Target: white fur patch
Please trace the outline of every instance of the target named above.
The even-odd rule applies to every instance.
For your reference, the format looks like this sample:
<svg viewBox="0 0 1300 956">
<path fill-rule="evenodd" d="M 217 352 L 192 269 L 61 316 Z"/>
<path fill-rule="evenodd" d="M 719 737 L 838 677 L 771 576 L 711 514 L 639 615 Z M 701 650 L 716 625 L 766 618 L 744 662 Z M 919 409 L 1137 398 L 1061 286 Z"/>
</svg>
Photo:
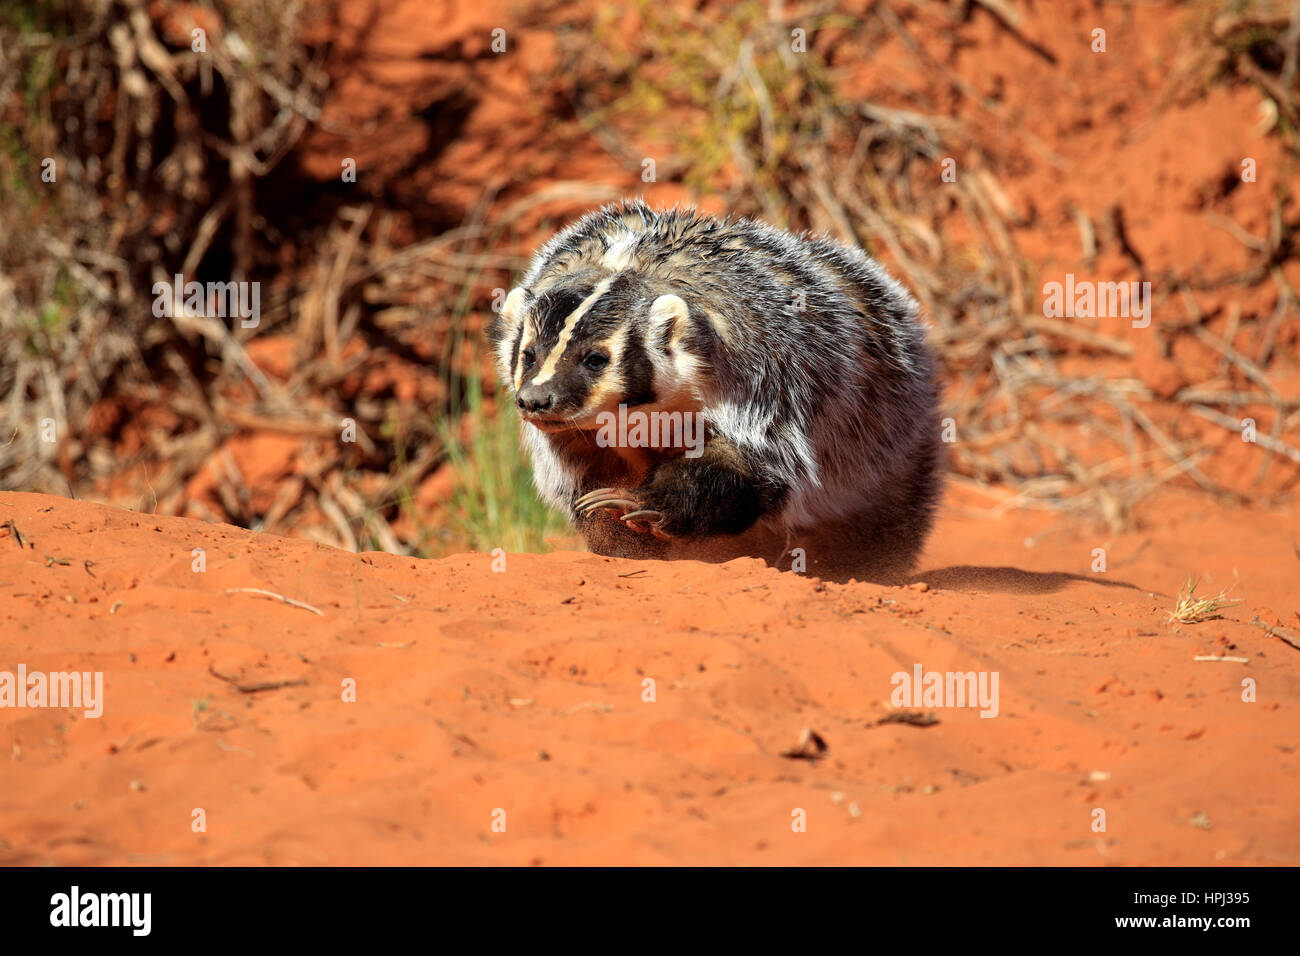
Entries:
<svg viewBox="0 0 1300 956">
<path fill-rule="evenodd" d="M 528 451 L 533 464 L 533 482 L 543 500 L 553 507 L 567 512 L 568 504 L 576 489 L 576 477 L 570 474 L 544 434 L 527 424 L 521 424 L 522 442 Z"/>
<path fill-rule="evenodd" d="M 733 345 L 732 329 L 729 323 L 719 314 L 709 309 L 705 309 L 701 311 L 703 316 L 720 340 L 729 346 Z"/>
<path fill-rule="evenodd" d="M 686 408 L 698 406 L 698 395 L 701 384 L 701 363 L 698 357 L 681 347 L 681 339 L 689 327 L 690 316 L 688 307 L 684 300 L 673 294 L 664 294 L 655 299 L 648 313 L 646 341 L 650 359 L 655 370 L 655 392 L 666 407 Z M 667 332 L 666 352 L 659 351 L 657 345 Z"/>
<path fill-rule="evenodd" d="M 601 262 L 602 267 L 616 273 L 630 267 L 634 263 L 633 251 L 637 242 L 638 236 L 633 234 L 614 242 L 605 253 Z"/>
<path fill-rule="evenodd" d="M 664 294 L 656 298 L 652 304 L 648 316 L 648 325 L 656 338 L 662 337 L 664 329 L 670 329 L 670 345 L 679 337 L 689 319 L 689 310 L 684 300 L 673 294 Z"/>
</svg>

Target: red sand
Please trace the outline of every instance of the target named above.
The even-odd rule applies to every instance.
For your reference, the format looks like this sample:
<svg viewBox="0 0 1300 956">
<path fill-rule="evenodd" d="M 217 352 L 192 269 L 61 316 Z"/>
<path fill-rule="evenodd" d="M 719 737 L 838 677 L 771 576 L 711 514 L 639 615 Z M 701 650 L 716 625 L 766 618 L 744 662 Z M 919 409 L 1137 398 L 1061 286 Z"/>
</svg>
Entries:
<svg viewBox="0 0 1300 956">
<path fill-rule="evenodd" d="M 6 650 L 0 669 L 103 671 L 106 702 L 100 719 L 65 709 L 0 709 L 0 864 L 672 864 L 1294 864 L 1300 861 L 1296 802 L 1300 737 L 1300 652 L 1248 623 L 1254 615 L 1297 631 L 1296 516 L 1219 509 L 1202 498 L 1169 495 L 1149 510 L 1161 523 L 1109 539 L 1019 516 L 974 517 L 976 500 L 954 492 L 913 586 L 829 585 L 744 560 L 721 566 L 622 561 L 585 554 L 508 555 L 504 574 L 483 553 L 426 561 L 375 553 L 356 555 L 292 539 L 33 494 L 0 493 L 0 523 L 13 519 L 27 546 L 0 530 L 0 624 Z M 891 675 L 920 663 L 928 670 L 997 671 L 1000 715 L 940 708 L 931 727 L 875 722 L 890 712 Z M 1211 593 L 1229 584 L 1244 602 L 1223 619 L 1177 629 L 1164 620 L 1180 583 L 1194 573 Z M 829 745 L 819 762 L 785 757 L 808 727 Z M 234 588 L 260 587 L 315 606 L 315 613 Z M 1106 548 L 1109 571 L 1091 573 L 1093 548 Z M 1250 663 L 1192 661 L 1196 655 L 1244 656 Z M 192 548 L 206 549 L 206 573 L 192 572 Z M 244 693 L 234 685 L 284 682 L 289 686 Z M 1257 682 L 1257 702 L 1242 702 L 1244 678 Z M 795 809 L 806 810 L 807 832 L 791 832 Z M 191 830 L 194 809 L 206 812 L 206 833 Z M 1106 811 L 1106 832 L 1093 832 L 1094 808 Z M 356 703 L 342 702 L 344 680 L 355 680 Z M 644 679 L 656 681 L 655 702 L 642 702 Z M 505 833 L 492 830 L 495 810 L 505 810 Z"/>
</svg>

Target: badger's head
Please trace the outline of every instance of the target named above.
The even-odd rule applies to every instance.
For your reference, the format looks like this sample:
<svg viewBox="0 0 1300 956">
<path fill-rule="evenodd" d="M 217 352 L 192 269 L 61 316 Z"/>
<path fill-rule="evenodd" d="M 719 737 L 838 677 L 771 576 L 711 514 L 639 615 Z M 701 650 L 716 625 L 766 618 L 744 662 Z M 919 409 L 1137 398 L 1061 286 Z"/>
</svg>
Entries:
<svg viewBox="0 0 1300 956">
<path fill-rule="evenodd" d="M 620 404 L 630 407 L 680 409 L 697 406 L 701 352 L 684 299 L 669 291 L 655 290 L 645 278 L 627 270 L 614 275 L 586 274 L 567 275 L 538 294 L 521 286 L 511 291 L 492 330 L 502 380 L 512 391 L 522 419 L 546 432 L 598 428 L 598 414 L 617 411 Z"/>
</svg>

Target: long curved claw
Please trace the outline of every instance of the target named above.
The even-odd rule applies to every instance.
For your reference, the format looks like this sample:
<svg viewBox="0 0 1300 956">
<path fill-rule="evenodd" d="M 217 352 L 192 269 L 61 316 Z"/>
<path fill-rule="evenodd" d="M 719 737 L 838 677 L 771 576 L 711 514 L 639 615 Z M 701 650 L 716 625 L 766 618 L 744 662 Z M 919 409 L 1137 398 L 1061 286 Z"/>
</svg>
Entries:
<svg viewBox="0 0 1300 956">
<path fill-rule="evenodd" d="M 634 500 L 622 497 L 616 493 L 608 496 L 594 498 L 587 501 L 578 511 L 588 515 L 595 511 L 605 509 L 617 509 L 621 510 L 636 509 L 640 507 L 639 503 Z"/>
<path fill-rule="evenodd" d="M 645 533 L 651 531 L 651 524 L 641 519 L 651 518 L 655 521 L 662 520 L 662 514 L 658 511 L 642 509 L 626 513 L 620 516 L 619 520 L 633 530 L 639 533 Z"/>
<path fill-rule="evenodd" d="M 574 501 L 573 506 L 576 510 L 582 510 L 585 506 L 585 502 L 590 499 L 612 494 L 617 490 L 613 488 L 600 488 L 587 493 L 583 495 Z"/>
<path fill-rule="evenodd" d="M 620 520 L 626 523 L 632 530 L 642 533 L 648 532 L 658 538 L 666 541 L 671 540 L 671 536 L 662 530 L 663 514 L 657 511 L 645 509 L 628 513 L 621 516 Z"/>
<path fill-rule="evenodd" d="M 608 510 L 629 528 L 638 533 L 649 533 L 662 540 L 671 540 L 671 536 L 662 530 L 664 514 L 656 510 L 646 509 L 633 497 L 631 492 L 623 488 L 601 488 L 589 492 L 573 500 L 574 513 L 587 518 L 600 510 Z"/>
</svg>

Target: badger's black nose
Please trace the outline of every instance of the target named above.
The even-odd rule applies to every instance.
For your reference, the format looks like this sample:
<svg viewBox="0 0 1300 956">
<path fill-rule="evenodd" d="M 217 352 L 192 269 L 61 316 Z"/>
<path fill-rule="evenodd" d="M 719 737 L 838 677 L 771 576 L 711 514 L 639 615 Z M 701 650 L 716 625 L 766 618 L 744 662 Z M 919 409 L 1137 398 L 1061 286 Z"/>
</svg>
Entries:
<svg viewBox="0 0 1300 956">
<path fill-rule="evenodd" d="M 529 413 L 535 413 L 550 410 L 555 403 L 555 393 L 544 386 L 528 385 L 521 389 L 517 396 L 517 405 L 520 410 Z"/>
</svg>

